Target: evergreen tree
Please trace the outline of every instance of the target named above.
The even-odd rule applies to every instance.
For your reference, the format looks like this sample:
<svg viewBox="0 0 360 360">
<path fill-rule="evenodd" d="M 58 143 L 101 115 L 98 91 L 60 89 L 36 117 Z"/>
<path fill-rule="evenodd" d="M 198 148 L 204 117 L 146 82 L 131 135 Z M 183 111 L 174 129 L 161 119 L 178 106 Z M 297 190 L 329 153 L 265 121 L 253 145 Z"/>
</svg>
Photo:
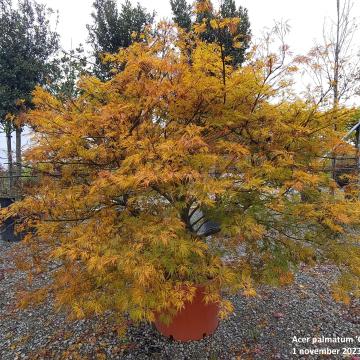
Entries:
<svg viewBox="0 0 360 360">
<path fill-rule="evenodd" d="M 196 8 L 196 19 L 195 23 L 198 24 L 206 23 L 206 29 L 202 32 L 201 37 L 202 40 L 208 42 L 213 42 L 217 41 L 217 34 L 211 26 L 210 24 L 211 20 L 214 20 L 215 16 L 214 9 L 211 1 L 207 0 L 197 0 L 195 4 Z"/>
<path fill-rule="evenodd" d="M 45 6 L 31 0 L 19 0 L 18 5 L 14 7 L 11 0 L 0 0 L 0 27 L 1 31 L 0 42 L 0 122 L 7 136 L 8 158 L 8 164 L 10 179 L 10 186 L 12 185 L 13 165 L 11 141 L 12 132 L 16 130 L 16 152 L 17 174 L 21 175 L 21 126 L 16 126 L 12 118 L 31 106 L 32 93 L 36 85 L 44 85 L 50 82 L 55 66 L 53 56 L 59 49 L 59 35 L 50 28 L 49 17 L 52 11 Z"/>
<path fill-rule="evenodd" d="M 245 58 L 245 53 L 248 48 L 251 34 L 249 17 L 247 9 L 241 6 L 237 9 L 236 5 L 234 0 L 223 0 L 223 1 L 220 7 L 220 14 L 222 18 L 239 18 L 240 20 L 238 25 L 236 29 L 233 34 L 226 28 L 221 31 L 220 36 L 220 42 L 224 44 L 225 52 L 225 56 L 231 56 L 234 67 L 235 66 L 244 62 Z M 241 47 L 234 47 L 233 42 L 234 36 L 238 38 L 236 39 L 241 43 Z"/>
<path fill-rule="evenodd" d="M 248 48 L 251 34 L 249 17 L 247 9 L 241 6 L 237 8 L 234 0 L 223 0 L 218 11 L 215 10 L 210 0 L 196 0 L 195 7 L 196 16 L 193 22 L 191 15 L 191 6 L 187 4 L 186 0 L 170 0 L 173 16 L 173 21 L 179 26 L 188 32 L 190 31 L 193 25 L 205 23 L 206 28 L 202 32 L 201 36 L 202 40 L 209 42 L 217 42 L 223 49 L 223 53 L 224 57 L 231 57 L 231 62 L 234 67 L 242 64 L 245 59 L 245 53 Z M 211 25 L 211 20 L 219 21 L 226 18 L 231 19 L 238 19 L 239 21 L 235 29 L 229 29 L 229 27 L 215 28 Z"/>
<path fill-rule="evenodd" d="M 94 69 L 94 73 L 101 78 L 105 79 L 109 77 L 109 68 L 102 60 L 102 54 L 107 53 L 116 53 L 119 49 L 128 47 L 135 41 L 141 41 L 140 35 L 145 31 L 146 26 L 153 24 L 155 14 L 149 12 L 138 3 L 135 7 L 131 5 L 130 1 L 126 0 L 119 10 L 115 0 L 95 0 L 93 6 L 95 10 L 92 14 L 93 24 L 87 26 L 89 33 L 89 41 L 93 48 L 97 66 Z"/>
<path fill-rule="evenodd" d="M 170 0 L 170 3 L 173 15 L 173 21 L 179 26 L 187 31 L 190 31 L 192 24 L 192 20 L 191 16 L 192 14 L 192 6 L 187 3 L 186 0 Z"/>
<path fill-rule="evenodd" d="M 81 43 L 76 49 L 68 51 L 63 50 L 61 55 L 56 61 L 57 63 L 56 72 L 54 72 L 54 81 L 50 84 L 49 89 L 51 93 L 61 100 L 67 100 L 78 96 L 80 92 L 77 84 L 80 77 L 84 75 L 90 75 L 89 64 Z"/>
</svg>

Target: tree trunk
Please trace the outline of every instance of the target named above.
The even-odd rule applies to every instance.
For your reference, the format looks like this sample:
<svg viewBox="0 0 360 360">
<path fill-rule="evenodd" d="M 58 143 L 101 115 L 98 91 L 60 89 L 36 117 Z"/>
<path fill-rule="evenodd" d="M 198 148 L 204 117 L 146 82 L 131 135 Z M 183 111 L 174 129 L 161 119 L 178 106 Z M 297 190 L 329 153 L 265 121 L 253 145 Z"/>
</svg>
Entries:
<svg viewBox="0 0 360 360">
<path fill-rule="evenodd" d="M 341 17 L 340 0 L 336 0 L 337 13 L 336 34 L 336 39 L 334 55 L 334 67 L 333 90 L 333 108 L 335 111 L 335 115 L 338 108 L 339 102 L 339 68 L 340 46 L 340 35 Z M 336 156 L 337 155 L 333 154 L 332 167 L 332 176 L 335 181 L 336 178 Z M 334 130 L 337 131 L 337 126 L 336 121 L 334 125 Z"/>
<path fill-rule="evenodd" d="M 16 127 L 16 171 L 17 181 L 21 180 L 20 179 L 21 174 L 22 170 L 21 148 L 21 135 L 22 131 L 21 127 Z"/>
<path fill-rule="evenodd" d="M 336 34 L 336 39 L 334 57 L 334 76 L 333 93 L 334 105 L 335 109 L 338 105 L 339 101 L 339 70 L 340 62 L 339 64 L 340 52 L 340 29 L 342 18 L 340 12 L 341 12 L 340 5 L 340 0 L 337 0 L 337 13 Z"/>
<path fill-rule="evenodd" d="M 11 129 L 7 129 L 6 131 L 7 145 L 7 149 L 8 165 L 9 183 L 9 189 L 11 193 L 13 186 L 13 163 L 12 152 L 12 148 L 11 137 L 12 139 L 11 133 Z"/>
<path fill-rule="evenodd" d="M 358 179 L 358 183 L 360 186 L 360 128 L 358 127 L 355 134 L 356 136 L 355 142 L 356 152 L 356 167 Z"/>
</svg>

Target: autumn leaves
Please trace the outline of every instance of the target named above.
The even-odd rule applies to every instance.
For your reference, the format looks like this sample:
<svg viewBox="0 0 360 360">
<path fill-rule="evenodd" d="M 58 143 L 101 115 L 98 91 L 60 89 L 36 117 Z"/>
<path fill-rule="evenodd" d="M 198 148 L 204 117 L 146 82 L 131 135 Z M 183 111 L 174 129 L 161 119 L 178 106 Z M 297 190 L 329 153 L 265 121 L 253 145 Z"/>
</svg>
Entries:
<svg viewBox="0 0 360 360">
<path fill-rule="evenodd" d="M 346 236 L 347 228 L 358 225 L 360 217 L 358 196 L 348 198 L 337 188 L 319 157 L 341 139 L 341 131 L 330 130 L 334 111 L 320 110 L 317 104 L 293 98 L 289 81 L 267 83 L 269 60 L 258 56 L 241 67 L 234 67 L 222 55 L 219 45 L 188 36 L 167 24 L 161 24 L 155 35 L 146 35 L 146 40 L 107 58 L 116 70 L 110 80 L 103 82 L 94 77 L 85 77 L 80 82 L 80 96 L 61 102 L 43 89 L 37 89 L 34 95 L 35 109 L 28 114 L 28 123 L 35 129 L 34 144 L 26 155 L 26 162 L 41 179 L 23 200 L 12 207 L 11 213 L 20 216 L 37 230 L 28 235 L 27 241 L 41 243 L 48 249 L 42 264 L 54 258 L 65 264 L 53 285 L 59 303 L 71 306 L 79 316 L 113 309 L 120 314 L 127 313 L 136 320 L 154 320 L 154 312 L 167 308 L 180 308 L 187 297 L 180 289 L 184 283 L 191 289 L 198 283 L 206 284 L 209 299 L 220 302 L 224 314 L 232 310 L 231 305 L 220 297 L 218 289 L 243 290 L 246 295 L 255 295 L 254 284 L 260 282 L 282 285 L 291 282 L 298 262 L 312 263 L 316 257 L 337 262 L 346 269 L 346 287 L 339 283 L 336 290 L 338 299 L 348 299 L 348 292 L 358 293 L 360 252 L 353 238 Z M 206 217 L 221 224 L 221 232 L 210 239 L 203 239 L 187 227 L 184 213 L 195 206 L 200 207 Z M 346 123 L 350 117 L 347 111 L 339 109 L 337 115 Z M 221 26 L 232 26 L 230 21 Z"/>
</svg>

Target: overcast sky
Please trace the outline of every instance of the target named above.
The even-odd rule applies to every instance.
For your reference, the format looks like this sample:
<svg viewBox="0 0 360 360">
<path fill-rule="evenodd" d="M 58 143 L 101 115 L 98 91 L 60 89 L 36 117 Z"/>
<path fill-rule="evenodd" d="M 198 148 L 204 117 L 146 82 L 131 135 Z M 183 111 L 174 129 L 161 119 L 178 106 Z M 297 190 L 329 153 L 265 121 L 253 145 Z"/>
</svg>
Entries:
<svg viewBox="0 0 360 360">
<path fill-rule="evenodd" d="M 259 35 L 264 27 L 271 27 L 275 20 L 287 20 L 291 27 L 291 31 L 288 37 L 287 43 L 295 54 L 303 54 L 307 52 L 314 43 L 315 39 L 321 40 L 324 20 L 334 17 L 336 8 L 336 0 L 236 0 L 237 4 L 248 8 L 252 31 L 255 37 Z M 92 22 L 91 16 L 93 0 L 37 0 L 44 3 L 55 10 L 59 10 L 59 23 L 57 29 L 61 37 L 61 43 L 64 49 L 68 50 L 75 47 L 80 43 L 85 43 L 87 38 L 87 32 L 86 25 Z M 171 19 L 171 14 L 169 0 L 139 0 L 140 4 L 147 9 L 156 11 L 158 20 L 164 18 Z M 353 10 L 353 14 L 360 26 L 360 0 L 354 0 Z M 1 133 L 0 140 L 0 162 L 5 156 L 5 137 Z M 360 35 L 355 41 L 354 45 L 360 46 Z M 131 1 L 135 4 L 136 0 Z M 122 2 L 118 0 L 119 5 Z M 217 5 L 218 1 L 213 3 Z"/>
<path fill-rule="evenodd" d="M 269 27 L 273 24 L 274 20 L 288 20 L 292 30 L 289 39 L 289 45 L 297 52 L 306 52 L 312 44 L 315 38 L 321 38 L 324 19 L 335 16 L 336 0 L 236 0 L 237 4 L 248 8 L 253 34 L 258 35 L 264 27 Z M 55 10 L 59 10 L 60 22 L 58 26 L 58 31 L 61 36 L 64 48 L 69 49 L 72 43 L 74 48 L 80 42 L 84 43 L 87 37 L 86 24 L 91 23 L 91 16 L 93 0 L 41 0 Z M 166 18 L 171 19 L 171 12 L 169 0 L 139 0 L 140 4 L 149 10 L 155 10 L 157 14 L 158 19 Z M 353 14 L 360 22 L 360 0 L 354 0 L 353 10 Z M 131 1 L 135 4 L 135 0 Z"/>
</svg>

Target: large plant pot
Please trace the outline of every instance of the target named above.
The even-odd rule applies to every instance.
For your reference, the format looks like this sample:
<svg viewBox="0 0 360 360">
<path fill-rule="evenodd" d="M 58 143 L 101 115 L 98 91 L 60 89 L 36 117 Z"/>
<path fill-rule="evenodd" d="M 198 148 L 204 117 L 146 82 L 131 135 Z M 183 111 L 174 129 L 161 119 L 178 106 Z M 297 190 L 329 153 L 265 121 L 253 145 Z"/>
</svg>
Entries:
<svg viewBox="0 0 360 360">
<path fill-rule="evenodd" d="M 157 316 L 155 322 L 155 326 L 160 333 L 167 337 L 180 341 L 185 341 L 200 340 L 206 336 L 212 334 L 217 328 L 219 321 L 219 306 L 215 303 L 210 303 L 206 304 L 204 300 L 204 287 L 198 287 L 192 302 L 186 302 L 184 308 L 177 313 L 172 319 L 171 323 L 167 325 L 160 321 L 160 316 Z"/>
</svg>

